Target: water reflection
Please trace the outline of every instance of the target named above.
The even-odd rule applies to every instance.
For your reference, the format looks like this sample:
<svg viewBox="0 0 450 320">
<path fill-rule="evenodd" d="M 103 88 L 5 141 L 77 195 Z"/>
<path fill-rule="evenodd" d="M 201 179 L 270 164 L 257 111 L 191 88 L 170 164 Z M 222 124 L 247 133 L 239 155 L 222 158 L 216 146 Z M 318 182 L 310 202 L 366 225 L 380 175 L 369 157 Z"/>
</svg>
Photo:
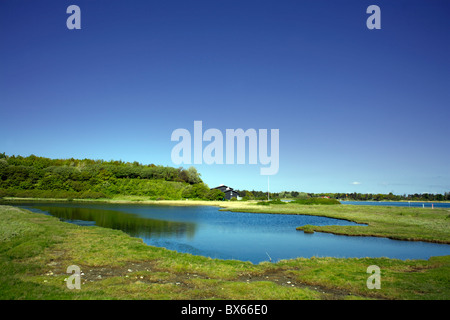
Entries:
<svg viewBox="0 0 450 320">
<path fill-rule="evenodd" d="M 398 241 L 385 238 L 369 237 L 349 237 L 317 232 L 313 235 L 297 231 L 296 227 L 308 224 L 317 226 L 326 225 L 357 226 L 359 224 L 350 221 L 316 216 L 300 215 L 265 214 L 219 211 L 217 207 L 203 206 L 168 206 L 139 204 L 83 203 L 30 203 L 12 204 L 33 211 L 53 215 L 65 221 L 83 225 L 94 225 L 121 230 L 132 236 L 143 239 L 144 243 L 177 251 L 223 259 L 235 259 L 257 263 L 268 260 L 268 255 L 275 261 L 300 257 L 324 256 L 339 257 L 385 257 L 401 259 L 427 259 L 431 256 L 446 255 L 450 254 L 450 246 L 441 244 L 409 241 Z"/>
<path fill-rule="evenodd" d="M 75 223 L 81 225 L 95 225 L 114 229 L 121 230 L 132 236 L 139 237 L 149 237 L 153 238 L 166 237 L 185 237 L 190 238 L 194 237 L 196 227 L 195 223 L 159 220 L 148 218 L 143 218 L 135 214 L 125 213 L 119 211 L 93 208 L 69 207 L 47 206 L 35 206 L 34 209 L 49 213 L 53 216 L 57 217 L 64 221 Z"/>
</svg>

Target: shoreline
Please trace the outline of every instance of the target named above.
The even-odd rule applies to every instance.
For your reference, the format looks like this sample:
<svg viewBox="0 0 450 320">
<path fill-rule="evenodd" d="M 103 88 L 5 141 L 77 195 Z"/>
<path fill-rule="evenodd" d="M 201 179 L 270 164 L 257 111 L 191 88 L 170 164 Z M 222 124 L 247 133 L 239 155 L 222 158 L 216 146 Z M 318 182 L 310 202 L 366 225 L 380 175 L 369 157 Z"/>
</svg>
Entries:
<svg viewBox="0 0 450 320">
<path fill-rule="evenodd" d="M 404 260 L 384 258 L 342 258 L 322 257 L 300 258 L 255 264 L 243 261 L 214 259 L 146 245 L 141 241 L 119 230 L 100 228 L 78 227 L 61 221 L 57 218 L 9 206 L 0 206 L 0 215 L 5 217 L 0 223 L 8 241 L 0 242 L 0 248 L 8 258 L 0 261 L 4 277 L 0 279 L 4 289 L 0 295 L 1 299 L 77 300 L 134 299 L 157 300 L 163 299 L 206 300 L 214 299 L 233 300 L 325 300 L 370 299 L 390 300 L 407 299 L 448 299 L 450 293 L 447 285 L 450 256 L 431 257 L 426 260 Z M 369 265 L 377 265 L 383 272 L 383 290 L 370 290 L 366 285 L 368 275 L 366 271 Z M 81 268 L 80 284 L 81 290 L 66 290 L 67 265 L 75 265 Z M 16 225 L 23 227 L 17 231 Z M 418 285 L 422 289 L 417 292 Z"/>
<path fill-rule="evenodd" d="M 128 199 L 114 199 L 104 198 L 96 199 L 82 198 L 78 199 L 58 198 L 33 198 L 11 197 L 2 197 L 0 201 L 21 201 L 64 202 L 97 202 L 120 203 L 133 203 L 156 204 L 177 205 L 181 204 L 194 205 L 210 205 L 214 202 L 213 206 L 219 205 L 221 204 L 227 206 L 229 205 L 234 206 L 234 204 L 255 204 L 258 202 L 265 201 L 267 200 L 248 200 L 244 201 L 240 200 L 236 201 L 203 200 L 192 200 L 188 199 L 182 200 L 157 200 L 141 199 L 137 198 L 133 199 L 132 198 Z M 450 203 L 450 201 L 424 201 L 390 200 L 377 201 L 373 200 L 337 200 L 341 202 L 362 202 L 385 203 L 395 202 L 414 203 Z"/>
<path fill-rule="evenodd" d="M 448 208 L 428 208 L 401 206 L 359 205 L 338 205 L 334 206 L 312 205 L 277 205 L 259 206 L 256 200 L 248 201 L 217 201 L 195 200 L 146 200 L 141 198 L 119 199 L 62 199 L 40 198 L 11 198 L 0 199 L 0 204 L 14 205 L 15 202 L 32 202 L 89 203 L 95 203 L 167 206 L 207 206 L 216 207 L 219 211 L 242 212 L 266 214 L 306 215 L 326 217 L 350 221 L 364 225 L 347 228 L 343 228 L 339 226 L 309 226 L 306 232 L 322 232 L 346 236 L 371 236 L 403 241 L 419 241 L 446 244 L 450 244 L 448 231 L 449 219 Z M 293 226 L 296 230 L 304 232 L 304 226 Z"/>
<path fill-rule="evenodd" d="M 227 206 L 235 207 L 232 205 L 226 205 L 231 202 L 221 201 L 195 200 L 157 200 L 125 199 L 76 199 L 54 198 L 29 198 L 9 197 L 5 197 L 0 199 L 0 203 L 5 202 L 28 202 L 26 201 L 35 202 L 60 202 L 77 203 L 75 202 L 88 203 L 90 202 L 95 203 L 106 203 L 129 204 L 161 205 L 184 206 L 196 206 L 201 205 L 210 206 L 229 207 Z M 245 202 L 248 203 L 253 203 L 251 202 Z M 238 203 L 241 205 L 243 203 Z"/>
<path fill-rule="evenodd" d="M 340 230 L 335 226 L 322 227 L 312 226 L 313 232 L 323 232 L 351 236 L 375 236 L 406 241 L 413 239 L 394 239 L 391 235 L 402 236 L 402 230 L 393 228 L 392 222 L 401 224 L 406 222 L 418 212 L 425 212 L 413 221 L 428 223 L 429 219 L 447 224 L 445 217 L 450 216 L 446 210 L 432 210 L 405 207 L 361 206 L 340 206 L 300 205 L 296 206 L 282 205 L 258 206 L 255 202 L 187 200 L 151 200 L 139 201 L 127 199 L 49 199 L 16 198 L 0 200 L 0 216 L 5 215 L 5 220 L 0 219 L 0 225 L 9 241 L 1 242 L 3 251 L 15 257 L 9 262 L 0 262 L 0 266 L 9 279 L 21 278 L 21 282 L 0 294 L 2 298 L 24 298 L 24 291 L 29 299 L 126 299 L 229 299 L 233 300 L 260 299 L 308 299 L 312 300 L 381 299 L 448 299 L 450 293 L 447 284 L 450 256 L 433 256 L 427 259 L 397 259 L 382 257 L 347 258 L 325 257 L 297 258 L 256 264 L 246 261 L 214 259 L 147 245 L 140 239 L 131 236 L 122 231 L 101 227 L 96 228 L 75 226 L 53 217 L 14 207 L 14 202 L 20 202 L 103 203 L 146 205 L 213 206 L 223 210 L 261 213 L 296 214 L 325 216 L 360 222 L 367 219 L 368 226 Z M 67 290 L 65 282 L 67 266 L 75 264 L 82 269 L 82 290 L 78 292 Z M 377 265 L 383 272 L 383 291 L 371 291 L 366 287 L 368 265 Z M 417 235 L 424 237 L 442 238 L 442 226 L 424 227 L 418 231 L 412 230 L 403 236 Z M 33 272 L 24 272 L 24 262 L 34 266 Z M 14 242 L 16 246 L 10 249 L 9 244 Z M 355 234 L 365 230 L 366 234 Z M 417 292 L 418 285 L 422 290 Z"/>
</svg>

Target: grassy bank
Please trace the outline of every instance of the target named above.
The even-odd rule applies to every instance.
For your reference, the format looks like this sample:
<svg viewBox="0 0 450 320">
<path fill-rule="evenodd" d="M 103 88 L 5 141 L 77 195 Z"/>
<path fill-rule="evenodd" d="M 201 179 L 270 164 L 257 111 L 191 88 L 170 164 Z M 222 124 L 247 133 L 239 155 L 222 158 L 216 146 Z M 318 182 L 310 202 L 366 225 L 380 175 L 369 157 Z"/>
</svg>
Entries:
<svg viewBox="0 0 450 320">
<path fill-rule="evenodd" d="M 145 245 L 140 239 L 133 238 L 120 231 L 97 227 L 82 227 L 60 221 L 56 218 L 8 206 L 0 206 L 0 299 L 246 299 L 449 299 L 450 257 L 434 257 L 427 261 L 421 260 L 405 261 L 381 258 L 348 259 L 326 258 L 299 259 L 255 265 L 248 262 L 213 259 L 185 254 Z M 69 275 L 65 271 L 70 264 L 81 267 L 81 290 L 69 290 L 64 281 Z M 366 285 L 368 266 L 375 264 L 381 268 L 382 289 L 378 290 L 369 290 Z"/>
</svg>

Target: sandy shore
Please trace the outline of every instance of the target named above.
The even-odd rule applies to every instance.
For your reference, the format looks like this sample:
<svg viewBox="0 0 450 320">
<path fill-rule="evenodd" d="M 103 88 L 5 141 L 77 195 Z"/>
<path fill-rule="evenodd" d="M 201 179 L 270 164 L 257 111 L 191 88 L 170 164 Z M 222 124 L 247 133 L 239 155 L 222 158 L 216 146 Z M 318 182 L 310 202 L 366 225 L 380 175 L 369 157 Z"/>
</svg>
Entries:
<svg viewBox="0 0 450 320">
<path fill-rule="evenodd" d="M 207 206 L 215 206 L 223 208 L 244 208 L 253 207 L 259 201 L 219 201 L 197 200 L 152 200 L 130 199 L 73 199 L 43 198 L 21 198 L 5 197 L 0 201 L 9 202 L 19 201 L 22 202 L 29 201 L 34 202 L 38 201 L 47 202 L 82 202 L 105 203 L 130 204 L 164 205 L 177 206 L 198 206 L 202 205 Z"/>
</svg>

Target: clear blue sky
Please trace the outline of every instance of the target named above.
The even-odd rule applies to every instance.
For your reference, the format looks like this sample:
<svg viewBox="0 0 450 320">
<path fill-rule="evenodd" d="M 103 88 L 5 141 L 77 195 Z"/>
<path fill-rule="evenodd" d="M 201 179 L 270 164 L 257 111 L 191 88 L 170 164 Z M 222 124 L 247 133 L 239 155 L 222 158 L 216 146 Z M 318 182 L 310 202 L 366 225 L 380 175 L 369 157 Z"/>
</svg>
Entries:
<svg viewBox="0 0 450 320">
<path fill-rule="evenodd" d="M 434 0 L 412 1 L 311 1 L 212 0 L 169 1 L 80 1 L 12 1 L 0 0 L 0 152 L 25 156 L 32 154 L 53 158 L 84 158 L 131 161 L 172 166 L 171 151 L 175 144 L 170 139 L 173 130 L 184 127 L 192 132 L 194 120 L 201 120 L 205 129 L 280 129 L 280 171 L 270 178 L 270 191 L 295 190 L 308 192 L 439 193 L 450 191 L 450 40 L 450 2 Z M 239 189 L 267 190 L 267 176 L 260 176 L 259 165 L 196 165 L 206 183 L 212 187 L 223 183 Z M 376 3 L 381 9 L 381 30 L 368 30 L 366 7 Z M 68 30 L 66 9 L 73 3 L 81 8 L 81 30 Z"/>
</svg>

